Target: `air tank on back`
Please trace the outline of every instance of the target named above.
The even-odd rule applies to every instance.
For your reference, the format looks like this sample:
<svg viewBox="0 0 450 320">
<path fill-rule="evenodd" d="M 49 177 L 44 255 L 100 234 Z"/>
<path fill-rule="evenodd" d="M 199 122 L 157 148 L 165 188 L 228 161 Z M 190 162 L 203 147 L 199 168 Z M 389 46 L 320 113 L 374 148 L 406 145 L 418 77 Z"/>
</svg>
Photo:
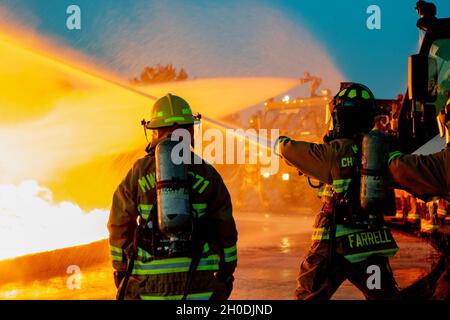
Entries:
<svg viewBox="0 0 450 320">
<path fill-rule="evenodd" d="M 157 219 L 160 232 L 164 235 L 169 238 L 171 253 L 179 253 L 183 251 L 192 234 L 193 223 L 192 214 L 190 208 L 187 167 L 185 163 L 179 163 L 171 157 L 180 156 L 172 152 L 176 145 L 184 142 L 173 141 L 169 138 L 160 142 L 157 146 L 155 151 L 156 167 L 157 195 Z"/>
<path fill-rule="evenodd" d="M 383 216 L 388 209 L 389 193 L 386 176 L 387 170 L 387 158 L 389 150 L 389 136 L 380 130 L 371 130 L 368 134 L 364 135 L 362 143 L 362 164 L 361 173 L 360 196 L 360 203 L 362 208 L 369 218 L 370 225 L 374 226 L 379 225 L 383 222 Z"/>
</svg>

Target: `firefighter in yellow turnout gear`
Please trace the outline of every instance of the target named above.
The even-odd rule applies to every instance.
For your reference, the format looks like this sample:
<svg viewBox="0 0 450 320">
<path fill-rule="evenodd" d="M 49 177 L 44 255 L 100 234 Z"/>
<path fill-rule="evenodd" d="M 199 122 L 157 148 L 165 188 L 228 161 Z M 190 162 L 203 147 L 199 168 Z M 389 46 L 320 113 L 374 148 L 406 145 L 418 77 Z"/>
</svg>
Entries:
<svg viewBox="0 0 450 320">
<path fill-rule="evenodd" d="M 232 206 L 229 193 L 219 173 L 210 165 L 202 161 L 192 153 L 192 161 L 187 166 L 189 197 L 193 222 L 192 251 L 199 251 L 197 266 L 191 275 L 193 255 L 189 252 L 183 255 L 173 256 L 164 251 L 164 245 L 155 249 L 158 242 L 158 224 L 155 218 L 157 210 L 157 184 L 155 170 L 155 150 L 160 142 L 168 138 L 175 129 L 184 128 L 193 138 L 193 127 L 195 119 L 187 102 L 178 96 L 168 94 L 154 103 L 151 121 L 142 123 L 152 131 L 152 140 L 146 149 L 147 155 L 141 159 L 137 160 L 117 189 L 114 194 L 108 223 L 110 247 L 115 280 L 120 293 L 123 289 L 125 299 L 181 299 L 185 293 L 187 278 L 192 275 L 186 299 L 227 299 L 231 293 L 237 261 L 237 232 L 232 213 Z"/>
<path fill-rule="evenodd" d="M 333 130 L 324 144 L 318 144 L 292 140 L 287 137 L 280 137 L 275 146 L 279 154 L 289 165 L 295 166 L 304 175 L 317 179 L 326 184 L 322 194 L 324 204 L 322 210 L 316 218 L 312 240 L 312 244 L 301 265 L 297 281 L 296 297 L 301 300 L 329 299 L 347 278 L 369 299 L 396 299 L 400 297 L 389 263 L 388 257 L 394 255 L 398 249 L 389 230 L 381 224 L 369 227 L 369 223 L 365 217 L 358 217 L 359 195 L 359 180 L 360 176 L 357 172 L 358 165 L 361 161 L 361 135 L 372 130 L 376 108 L 373 95 L 367 87 L 355 83 L 344 86 L 334 99 L 332 108 Z M 369 287 L 367 281 L 369 276 L 368 267 L 373 265 L 379 267 L 381 279 L 379 288 Z"/>
</svg>

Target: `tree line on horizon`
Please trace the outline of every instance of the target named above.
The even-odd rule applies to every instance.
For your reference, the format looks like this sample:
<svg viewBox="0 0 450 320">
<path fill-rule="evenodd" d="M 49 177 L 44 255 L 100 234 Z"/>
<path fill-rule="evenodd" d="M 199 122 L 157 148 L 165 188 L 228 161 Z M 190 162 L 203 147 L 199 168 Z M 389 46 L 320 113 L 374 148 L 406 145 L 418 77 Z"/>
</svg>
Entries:
<svg viewBox="0 0 450 320">
<path fill-rule="evenodd" d="M 131 79 L 130 82 L 133 84 L 152 84 L 164 82 L 177 81 L 182 81 L 187 79 L 188 75 L 184 68 L 182 68 L 178 71 L 170 62 L 170 64 L 162 65 L 158 63 L 157 65 L 144 67 L 139 76 Z"/>
</svg>

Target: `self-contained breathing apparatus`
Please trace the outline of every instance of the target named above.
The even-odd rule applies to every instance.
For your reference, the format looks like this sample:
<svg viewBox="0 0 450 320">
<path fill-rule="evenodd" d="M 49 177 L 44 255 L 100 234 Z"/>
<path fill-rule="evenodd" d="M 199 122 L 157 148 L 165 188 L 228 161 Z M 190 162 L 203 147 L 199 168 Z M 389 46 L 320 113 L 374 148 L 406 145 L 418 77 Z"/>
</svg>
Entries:
<svg viewBox="0 0 450 320">
<path fill-rule="evenodd" d="M 156 169 L 156 190 L 157 208 L 156 223 L 154 223 L 153 234 L 153 255 L 156 257 L 173 257 L 190 255 L 193 232 L 193 218 L 191 210 L 189 195 L 188 177 L 186 164 L 183 163 L 175 164 L 173 157 L 178 155 L 173 155 L 173 149 L 179 142 L 167 139 L 160 142 L 157 146 L 155 151 Z"/>
<path fill-rule="evenodd" d="M 363 136 L 362 145 L 361 170 L 360 171 L 360 206 L 362 211 L 367 215 L 369 222 L 369 226 L 377 226 L 382 225 L 384 221 L 383 216 L 390 213 L 390 211 L 395 211 L 395 194 L 388 184 L 387 174 L 388 170 L 387 165 L 387 159 L 390 147 L 390 137 L 376 126 L 373 130 Z"/>
<path fill-rule="evenodd" d="M 389 137 L 377 128 L 372 129 L 375 124 L 374 120 L 377 115 L 377 110 L 373 94 L 366 86 L 355 83 L 341 83 L 341 89 L 332 101 L 331 114 L 333 126 L 324 140 L 329 141 L 336 139 L 348 138 L 355 140 L 354 156 L 353 177 L 347 190 L 341 194 L 333 193 L 333 209 L 340 213 L 335 218 L 337 222 L 349 227 L 365 229 L 378 228 L 383 224 L 383 215 L 388 210 L 385 203 L 392 203 L 393 192 L 389 192 L 386 177 L 386 158 L 389 152 Z"/>
<path fill-rule="evenodd" d="M 127 283 L 133 269 L 137 253 L 139 247 L 152 254 L 152 259 L 156 260 L 179 257 L 191 257 L 192 261 L 188 273 L 182 300 L 186 299 L 194 273 L 201 258 L 202 250 L 202 245 L 194 235 L 194 227 L 195 223 L 191 209 L 187 165 L 181 161 L 174 161 L 174 157 L 179 157 L 174 152 L 174 147 L 183 142 L 174 141 L 170 137 L 158 143 L 155 149 L 156 195 L 156 200 L 147 219 L 139 215 L 138 225 L 135 231 L 128 267 L 118 297 L 119 301 L 124 298 Z M 180 148 L 185 151 L 190 148 Z"/>
<path fill-rule="evenodd" d="M 160 259 L 183 256 L 194 256 L 198 248 L 194 248 L 194 221 L 191 209 L 187 167 L 186 159 L 191 160 L 191 151 L 189 143 L 193 144 L 191 136 L 188 143 L 182 136 L 175 136 L 171 133 L 157 143 L 155 150 L 156 198 L 157 213 L 152 212 L 148 226 L 142 239 L 151 239 L 150 243 L 144 243 L 144 248 L 150 249 L 155 259 Z M 200 120 L 201 115 L 192 113 L 190 106 L 183 98 L 169 93 L 155 102 L 152 112 L 151 121 L 141 120 L 146 135 L 146 129 L 157 130 L 167 127 L 180 128 L 193 125 Z M 180 144 L 186 144 L 181 148 L 175 148 Z"/>
<path fill-rule="evenodd" d="M 374 96 L 368 88 L 362 85 L 354 83 L 342 83 L 340 92 L 334 97 L 331 107 L 332 127 L 329 133 L 324 139 L 325 143 L 330 143 L 335 139 L 351 139 L 354 143 L 350 147 L 352 153 L 351 179 L 348 185 L 339 192 L 333 188 L 331 201 L 325 203 L 323 210 L 329 216 L 329 241 L 327 265 L 326 269 L 331 273 L 336 251 L 351 262 L 358 261 L 355 257 L 366 252 L 378 252 L 389 255 L 395 254 L 398 248 L 389 230 L 383 229 L 384 215 L 386 211 L 386 200 L 392 196 L 391 204 L 395 200 L 393 192 L 388 190 L 385 167 L 388 153 L 389 143 L 386 135 L 375 125 L 377 112 Z M 350 237 L 371 237 L 375 234 L 385 236 L 385 244 L 367 243 L 366 247 L 351 244 Z M 337 224 L 355 231 L 353 234 L 347 236 L 337 235 Z M 328 288 L 332 289 L 332 282 Z"/>
<path fill-rule="evenodd" d="M 124 298 L 127 283 L 133 269 L 137 253 L 139 247 L 146 251 L 151 252 L 153 260 L 181 257 L 189 257 L 193 260 L 190 265 L 182 299 L 186 299 L 194 273 L 201 258 L 204 244 L 194 235 L 195 224 L 190 201 L 190 189 L 187 164 L 184 159 L 192 160 L 190 145 L 179 148 L 174 147 L 187 142 L 179 139 L 172 139 L 173 133 L 163 139 L 156 145 L 155 152 L 156 198 L 151 210 L 146 218 L 139 216 L 138 225 L 135 231 L 128 267 L 118 295 L 118 299 Z M 191 125 L 200 119 L 201 115 L 193 115 L 188 103 L 180 97 L 169 94 L 156 101 L 153 108 L 151 121 L 141 120 L 147 138 L 146 130 Z"/>
</svg>

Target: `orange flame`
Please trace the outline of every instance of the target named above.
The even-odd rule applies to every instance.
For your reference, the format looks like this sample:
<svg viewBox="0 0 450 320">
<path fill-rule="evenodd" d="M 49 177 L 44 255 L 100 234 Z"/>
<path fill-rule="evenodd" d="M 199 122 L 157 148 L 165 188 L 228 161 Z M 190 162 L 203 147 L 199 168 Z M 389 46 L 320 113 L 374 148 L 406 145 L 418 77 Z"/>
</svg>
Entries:
<svg viewBox="0 0 450 320">
<path fill-rule="evenodd" d="M 102 72 L 89 67 L 89 72 L 82 71 L 87 67 L 64 63 L 58 56 L 44 48 L 23 45 L 17 40 L 0 31 L 0 86 L 2 90 L 0 101 L 2 116 L 0 120 L 0 149 L 3 155 L 0 159 L 2 196 L 1 225 L 5 232 L 0 233 L 0 242 L 10 244 L 9 249 L 0 253 L 0 259 L 43 250 L 49 250 L 93 241 L 106 236 L 106 211 L 93 208 L 108 208 L 113 191 L 135 159 L 140 156 L 145 145 L 145 139 L 138 121 L 149 114 L 152 101 L 105 80 Z M 189 101 L 195 110 L 211 117 L 217 117 L 253 105 L 287 90 L 298 84 L 296 79 L 268 78 L 227 78 L 197 80 L 157 85 L 139 89 L 160 97 L 168 92 L 181 95 Z M 78 226 L 78 236 L 66 233 L 71 226 Z M 33 180 L 26 183 L 21 182 L 25 180 Z"/>
</svg>

